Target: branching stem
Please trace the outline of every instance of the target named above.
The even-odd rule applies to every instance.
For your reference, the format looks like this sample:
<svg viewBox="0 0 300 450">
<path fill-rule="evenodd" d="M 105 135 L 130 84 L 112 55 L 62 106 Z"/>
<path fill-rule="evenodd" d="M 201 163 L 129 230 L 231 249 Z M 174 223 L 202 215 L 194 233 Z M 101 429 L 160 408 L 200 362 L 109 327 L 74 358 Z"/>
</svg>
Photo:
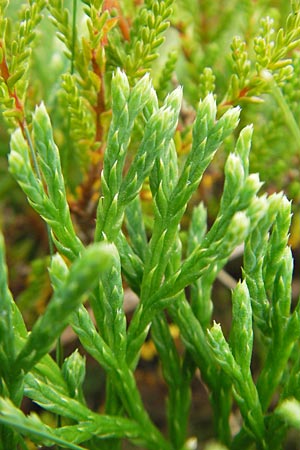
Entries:
<svg viewBox="0 0 300 450">
<path fill-rule="evenodd" d="M 298 144 L 300 144 L 300 129 L 298 123 L 297 123 L 293 114 L 282 92 L 278 85 L 276 83 L 274 79 L 272 79 L 272 94 L 281 110 L 282 111 L 285 122 L 292 134 L 295 138 Z"/>
</svg>

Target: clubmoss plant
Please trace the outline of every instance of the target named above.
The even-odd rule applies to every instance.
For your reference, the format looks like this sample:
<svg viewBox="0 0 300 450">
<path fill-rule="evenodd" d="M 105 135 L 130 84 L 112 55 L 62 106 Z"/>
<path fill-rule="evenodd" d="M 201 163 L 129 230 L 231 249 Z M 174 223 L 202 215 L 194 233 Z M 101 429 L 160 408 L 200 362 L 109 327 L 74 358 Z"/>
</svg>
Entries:
<svg viewBox="0 0 300 450">
<path fill-rule="evenodd" d="M 185 123 L 182 111 L 184 90 L 179 86 L 165 94 L 176 60 L 175 53 L 170 53 L 154 87 L 152 65 L 172 14 L 172 1 L 146 1 L 141 7 L 132 2 L 74 1 L 70 10 L 62 1 L 50 0 L 27 3 L 20 13 L 22 19 L 15 28 L 9 27 L 9 1 L 0 2 L 1 80 L 3 118 L 10 133 L 9 172 L 24 193 L 30 205 L 46 224 L 49 242 L 48 269 L 52 292 L 48 303 L 29 331 L 16 301 L 9 288 L 3 235 L 0 239 L 0 449 L 28 449 L 31 445 L 76 449 L 121 449 L 122 441 L 128 440 L 138 448 L 169 450 L 188 450 L 196 443 L 189 429 L 193 377 L 199 372 L 208 392 L 213 415 L 216 444 L 207 444 L 207 449 L 282 449 L 288 428 L 299 428 L 300 391 L 299 386 L 300 301 L 292 306 L 293 257 L 288 243 L 291 218 L 291 203 L 283 193 L 261 194 L 262 185 L 259 174 L 251 172 L 249 163 L 253 126 L 241 124 L 240 92 L 253 101 L 254 92 L 261 97 L 272 85 L 282 99 L 281 82 L 287 89 L 291 64 L 282 61 L 298 44 L 298 2 L 293 2 L 294 11 L 288 20 L 286 31 L 278 31 L 275 48 L 271 43 L 270 20 L 262 21 L 262 35 L 255 40 L 256 76 L 251 72 L 244 43 L 236 37 L 233 44 L 234 72 L 222 103 L 218 102 L 214 93 L 215 78 L 211 69 L 205 69 L 200 76 L 201 98 Z M 37 31 L 43 12 L 50 17 L 65 48 L 65 56 L 58 55 L 64 66 L 59 93 L 45 103 L 36 101 L 31 89 L 33 65 L 28 63 L 38 55 Z M 166 434 L 155 424 L 145 406 L 135 376 L 142 347 L 150 332 L 155 345 L 167 391 L 165 406 L 167 421 Z M 94 412 L 87 403 L 83 384 L 85 377 L 85 359 L 77 350 L 65 359 L 59 352 L 55 362 L 50 353 L 67 325 L 71 325 L 83 348 L 101 367 L 107 376 L 104 412 Z M 215 280 L 235 249 L 243 243 L 244 247 L 241 279 L 231 292 L 232 318 L 229 333 L 213 320 L 214 298 L 212 291 Z M 224 171 L 224 184 L 217 214 L 212 224 L 208 224 L 206 206 L 201 201 L 193 207 L 193 199 L 217 152 L 228 148 Z M 57 425 L 51 426 L 39 415 L 22 412 L 22 399 L 29 398 L 42 409 L 57 416 Z M 125 285 L 140 298 L 129 322 L 124 308 Z M 182 346 L 179 350 L 170 331 L 170 321 L 178 327 Z M 236 408 L 240 417 L 237 431 L 232 429 L 230 418 Z M 187 229 L 183 223 L 188 205 L 193 209 Z M 254 371 L 251 365 L 256 348 L 261 356 Z M 187 139 L 184 158 L 177 147 Z M 146 212 L 144 198 L 146 189 L 151 210 Z M 204 2 L 206 14 L 211 14 L 212 2 Z M 244 9 L 251 8 L 252 2 L 242 2 Z M 228 8 L 226 17 L 233 17 L 233 9 Z M 135 14 L 131 24 L 129 14 Z"/>
</svg>

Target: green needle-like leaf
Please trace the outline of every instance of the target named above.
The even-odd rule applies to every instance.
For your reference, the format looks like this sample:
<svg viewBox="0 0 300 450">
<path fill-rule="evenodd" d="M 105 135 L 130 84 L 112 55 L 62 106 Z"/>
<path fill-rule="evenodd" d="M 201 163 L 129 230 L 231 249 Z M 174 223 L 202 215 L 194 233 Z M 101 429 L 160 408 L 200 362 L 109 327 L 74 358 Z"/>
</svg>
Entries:
<svg viewBox="0 0 300 450">
<path fill-rule="evenodd" d="M 11 427 L 24 435 L 34 439 L 41 443 L 48 445 L 55 443 L 74 450 L 84 450 L 84 447 L 78 446 L 55 435 L 55 432 L 48 426 L 43 423 L 35 413 L 27 417 L 7 399 L 0 398 L 0 422 Z"/>
<path fill-rule="evenodd" d="M 44 315 L 40 317 L 34 326 L 32 331 L 24 347 L 18 356 L 16 365 L 26 371 L 29 371 L 49 350 L 56 339 L 69 322 L 71 313 L 76 310 L 81 303 L 85 294 L 96 285 L 102 273 L 107 270 L 112 262 L 112 254 L 116 251 L 113 245 L 101 244 L 95 244 L 83 252 L 81 258 L 75 261 L 72 267 L 65 283 L 54 295 L 48 306 Z"/>
<path fill-rule="evenodd" d="M 237 285 L 232 294 L 233 310 L 232 312 L 233 316 L 231 331 L 230 341 L 234 357 L 243 372 L 247 373 L 249 371 L 252 355 L 253 338 L 252 323 L 252 314 L 250 297 L 245 280 L 244 282 L 237 284 Z"/>
<path fill-rule="evenodd" d="M 20 129 L 13 133 L 11 140 L 11 151 L 9 157 L 10 170 L 13 175 L 27 196 L 29 201 L 32 206 L 48 224 L 52 231 L 54 240 L 59 250 L 72 260 L 79 255 L 83 247 L 79 239 L 76 235 L 72 224 L 64 186 L 64 182 L 61 170 L 59 156 L 57 148 L 53 140 L 51 124 L 44 106 L 42 105 L 37 109 L 33 118 L 34 128 L 34 134 L 36 142 L 38 163 L 40 163 L 41 172 L 46 183 L 47 193 L 45 192 L 42 180 L 39 176 L 39 172 L 35 173 L 31 163 L 29 149 Z"/>
</svg>

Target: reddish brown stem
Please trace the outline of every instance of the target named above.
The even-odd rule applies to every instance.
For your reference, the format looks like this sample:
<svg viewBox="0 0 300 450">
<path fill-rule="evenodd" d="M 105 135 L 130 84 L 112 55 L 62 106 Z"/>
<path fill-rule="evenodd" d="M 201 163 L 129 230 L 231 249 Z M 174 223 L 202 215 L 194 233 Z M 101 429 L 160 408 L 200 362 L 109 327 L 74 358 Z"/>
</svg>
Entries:
<svg viewBox="0 0 300 450">
<path fill-rule="evenodd" d="M 3 56 L 2 60 L 0 64 L 0 73 L 7 87 L 7 88 L 9 95 L 14 101 L 15 110 L 21 113 L 22 119 L 16 119 L 18 124 L 22 131 L 23 135 L 26 140 L 25 127 L 25 118 L 24 107 L 16 92 L 16 90 L 11 90 L 8 85 L 8 81 L 10 77 L 10 73 L 5 55 L 5 50 L 3 44 L 3 42 L 0 42 L 0 48 L 1 46 L 3 52 Z"/>
<path fill-rule="evenodd" d="M 5 56 L 5 52 L 4 47 L 2 42 L 0 42 L 0 47 L 2 48 L 3 54 L 3 58 L 0 65 L 1 76 L 2 76 L 6 84 L 9 77 L 10 76 L 8 67 L 7 62 Z"/>
<path fill-rule="evenodd" d="M 248 93 L 250 89 L 248 88 L 250 87 L 243 87 L 245 88 L 241 89 L 238 95 L 235 99 L 231 99 L 220 103 L 219 108 L 223 108 L 228 106 L 232 106 L 240 99 L 242 99 L 247 96 Z"/>
<path fill-rule="evenodd" d="M 124 16 L 122 12 L 121 7 L 118 0 L 105 0 L 103 6 L 103 11 L 108 10 L 110 11 L 113 7 L 114 8 L 118 11 L 118 15 L 119 27 L 124 39 L 127 41 L 131 40 L 130 39 L 130 31 L 129 22 Z"/>
</svg>

